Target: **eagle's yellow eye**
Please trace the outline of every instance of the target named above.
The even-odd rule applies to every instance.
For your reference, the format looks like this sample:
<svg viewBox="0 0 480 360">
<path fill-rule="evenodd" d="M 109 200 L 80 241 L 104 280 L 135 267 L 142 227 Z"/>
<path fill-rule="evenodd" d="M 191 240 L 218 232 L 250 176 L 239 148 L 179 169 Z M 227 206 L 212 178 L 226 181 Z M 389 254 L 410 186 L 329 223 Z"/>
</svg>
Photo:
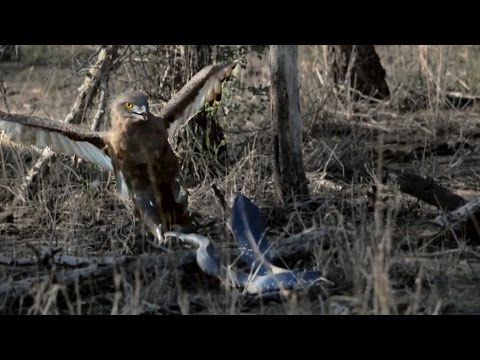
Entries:
<svg viewBox="0 0 480 360">
<path fill-rule="evenodd" d="M 129 102 L 128 102 L 124 103 L 124 105 L 125 109 L 129 110 L 133 108 L 133 104 Z"/>
</svg>

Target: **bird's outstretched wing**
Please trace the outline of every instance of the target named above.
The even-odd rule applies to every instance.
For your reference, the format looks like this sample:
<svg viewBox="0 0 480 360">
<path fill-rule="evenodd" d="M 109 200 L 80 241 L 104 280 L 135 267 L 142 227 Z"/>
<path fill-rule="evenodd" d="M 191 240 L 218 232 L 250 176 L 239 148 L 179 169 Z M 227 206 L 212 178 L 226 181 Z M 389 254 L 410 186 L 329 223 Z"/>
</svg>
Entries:
<svg viewBox="0 0 480 360">
<path fill-rule="evenodd" d="M 9 137 L 11 141 L 25 145 L 32 145 L 41 148 L 50 147 L 55 153 L 62 153 L 68 155 L 73 155 L 96 164 L 107 170 L 112 171 L 113 167 L 110 157 L 105 153 L 104 149 L 106 145 L 102 132 L 91 131 L 78 126 L 48 119 L 17 114 L 10 114 L 0 111 L 0 131 L 2 131 Z"/>
<path fill-rule="evenodd" d="M 176 95 L 175 94 L 161 110 L 159 116 L 167 122 L 167 127 L 169 135 L 169 139 L 173 138 L 177 130 L 189 120 L 203 109 L 206 103 L 212 102 L 214 100 L 220 100 L 222 92 L 222 83 L 230 78 L 234 69 L 237 65 L 237 61 L 232 63 L 223 63 L 207 66 L 193 76 Z"/>
</svg>

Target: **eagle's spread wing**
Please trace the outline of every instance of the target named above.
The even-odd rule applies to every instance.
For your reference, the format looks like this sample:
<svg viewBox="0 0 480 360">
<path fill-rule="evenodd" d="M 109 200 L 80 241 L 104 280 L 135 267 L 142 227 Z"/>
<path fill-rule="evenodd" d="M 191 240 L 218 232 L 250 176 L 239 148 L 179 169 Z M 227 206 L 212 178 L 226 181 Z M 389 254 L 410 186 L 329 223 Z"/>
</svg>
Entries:
<svg viewBox="0 0 480 360">
<path fill-rule="evenodd" d="M 169 139 L 172 139 L 178 129 L 204 108 L 205 104 L 214 100 L 219 100 L 222 93 L 222 83 L 230 78 L 237 62 L 225 64 L 218 64 L 207 66 L 192 77 L 177 94 L 174 95 L 162 109 L 159 116 L 167 122 L 168 126 Z"/>
<path fill-rule="evenodd" d="M 55 153 L 62 153 L 68 155 L 73 155 L 96 164 L 107 170 L 113 171 L 112 163 L 109 156 L 104 152 L 105 142 L 101 132 L 90 131 L 81 127 L 43 118 L 27 116 L 16 114 L 8 114 L 0 111 L 0 129 L 9 137 L 11 141 L 26 145 L 32 145 L 41 148 L 50 147 Z"/>
<path fill-rule="evenodd" d="M 25 145 L 32 145 L 41 148 L 49 147 L 53 152 L 69 155 L 75 155 L 83 159 L 98 165 L 104 169 L 110 171 L 115 171 L 117 182 L 117 189 L 122 198 L 128 198 L 128 190 L 121 172 L 113 167 L 111 158 L 106 151 L 105 133 L 93 131 L 74 125 L 48 119 L 17 114 L 10 114 L 0 111 L 0 131 L 2 131 L 9 137 L 11 141 Z"/>
</svg>

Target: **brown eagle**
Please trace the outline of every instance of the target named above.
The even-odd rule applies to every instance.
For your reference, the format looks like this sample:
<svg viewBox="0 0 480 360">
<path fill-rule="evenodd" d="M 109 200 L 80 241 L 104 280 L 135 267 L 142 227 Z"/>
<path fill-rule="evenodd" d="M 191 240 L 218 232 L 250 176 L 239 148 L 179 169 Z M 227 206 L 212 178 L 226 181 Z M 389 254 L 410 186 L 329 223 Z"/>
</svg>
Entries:
<svg viewBox="0 0 480 360">
<path fill-rule="evenodd" d="M 82 127 L 47 119 L 0 112 L 0 130 L 4 131 L 12 141 L 27 145 L 33 145 L 41 148 L 50 147 L 54 152 L 77 156 L 115 173 L 117 189 L 122 198 L 131 198 L 137 213 L 151 231 L 159 240 L 163 240 L 163 233 L 172 230 L 182 231 L 191 227 L 192 221 L 187 205 L 187 193 L 179 180 L 179 161 L 171 147 L 170 142 L 178 129 L 204 108 L 205 104 L 220 99 L 222 92 L 222 83 L 229 79 L 237 63 L 211 65 L 203 69 L 193 76 L 178 93 L 173 96 L 156 116 L 150 113 L 147 96 L 140 92 L 124 93 L 115 98 L 111 103 L 112 125 L 109 131 L 103 132 L 91 131 Z"/>
</svg>

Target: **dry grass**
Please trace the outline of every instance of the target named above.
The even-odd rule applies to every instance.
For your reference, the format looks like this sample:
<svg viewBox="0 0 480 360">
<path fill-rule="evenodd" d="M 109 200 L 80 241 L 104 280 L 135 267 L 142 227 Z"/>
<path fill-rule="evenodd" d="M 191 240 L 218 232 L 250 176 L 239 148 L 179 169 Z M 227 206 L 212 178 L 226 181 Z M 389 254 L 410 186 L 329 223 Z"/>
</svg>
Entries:
<svg viewBox="0 0 480 360">
<path fill-rule="evenodd" d="M 258 205 L 266 216 L 272 242 L 303 233 L 298 241 L 312 244 L 308 250 L 284 258 L 287 266 L 322 270 L 337 284 L 332 288 L 300 291 L 269 300 L 252 298 L 235 289 L 224 287 L 191 265 L 176 265 L 175 256 L 169 262 L 139 261 L 115 268 L 112 274 L 101 279 L 66 285 L 53 276 L 63 269 L 0 267 L 0 283 L 36 275 L 50 275 L 48 280 L 31 289 L 30 295 L 19 301 L 0 304 L 2 313 L 55 314 L 422 314 L 476 313 L 480 311 L 478 272 L 477 244 L 444 232 L 433 232 L 422 222 L 437 216 L 438 210 L 402 193 L 392 184 L 383 182 L 379 169 L 381 164 L 431 177 L 468 199 L 479 196 L 476 142 L 479 133 L 476 106 L 459 110 L 444 107 L 445 91 L 456 91 L 478 95 L 478 46 L 378 46 L 377 50 L 387 73 L 392 100 L 372 105 L 340 102 L 329 81 L 325 67 L 324 46 L 300 47 L 301 106 L 304 122 L 304 161 L 312 197 L 307 202 L 284 206 L 277 199 L 272 178 L 272 143 L 267 104 L 247 90 L 249 86 L 268 85 L 268 57 L 250 59 L 238 86 L 230 84 L 220 110 L 220 119 L 227 136 L 230 161 L 228 166 L 214 165 L 206 154 L 183 153 L 198 174 L 183 174 L 191 180 L 191 207 L 201 214 L 201 222 L 210 224 L 201 231 L 211 237 L 220 249 L 231 247 L 231 238 L 225 228 L 225 215 L 211 188 L 214 183 L 228 196 L 240 190 Z M 63 253 L 81 256 L 130 255 L 135 253 L 134 243 L 143 233 L 131 213 L 130 204 L 118 200 L 110 175 L 89 164 L 73 164 L 68 157 L 61 157 L 51 165 L 51 175 L 39 180 L 40 191 L 15 209 L 14 222 L 0 224 L 0 255 L 23 256 L 32 254 L 27 244 L 62 248 Z M 31 59 L 28 67 L 0 63 L 0 76 L 6 84 L 6 95 L 0 101 L 0 109 L 61 119 L 67 114 L 83 76 L 78 58 L 78 47 L 66 49 L 29 49 L 38 56 L 50 59 L 39 66 Z M 3 140 L 0 144 L 0 212 L 17 192 L 20 181 L 39 154 L 38 150 L 21 148 Z M 435 145 L 443 142 L 460 145 L 455 153 L 445 156 L 430 152 Z M 112 81 L 113 92 L 125 90 L 130 75 L 121 69 Z M 382 203 L 373 209 L 369 207 L 367 193 L 377 185 Z M 56 56 L 63 66 L 52 66 Z M 216 168 L 216 175 L 208 171 L 211 166 Z M 89 59 L 88 52 L 79 59 Z"/>
</svg>

